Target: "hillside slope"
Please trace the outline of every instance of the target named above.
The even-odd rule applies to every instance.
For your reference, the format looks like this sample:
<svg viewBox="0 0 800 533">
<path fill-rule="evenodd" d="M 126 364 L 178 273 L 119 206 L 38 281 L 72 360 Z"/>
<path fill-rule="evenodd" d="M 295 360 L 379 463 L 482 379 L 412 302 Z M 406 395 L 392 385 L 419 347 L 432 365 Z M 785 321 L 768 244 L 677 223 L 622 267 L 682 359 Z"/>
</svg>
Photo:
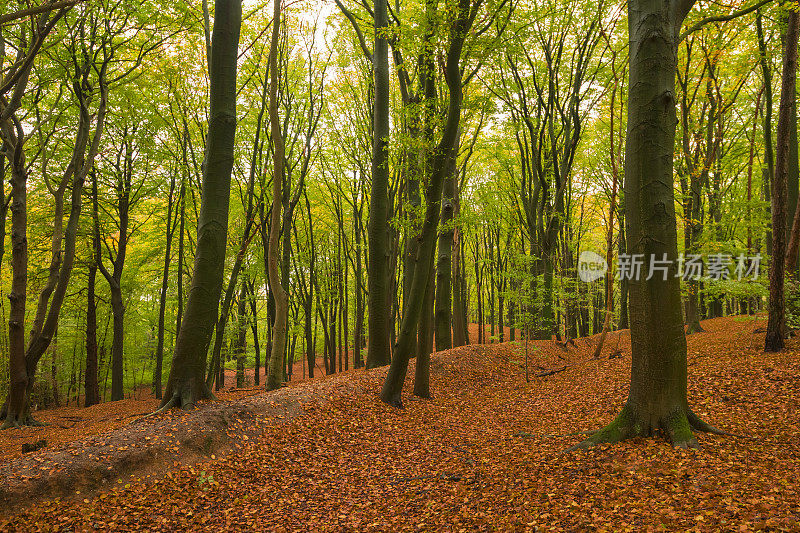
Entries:
<svg viewBox="0 0 800 533">
<path fill-rule="evenodd" d="M 165 471 L 144 474 L 87 498 L 41 502 L 0 524 L 0 529 L 18 531 L 57 529 L 175 529 L 291 531 L 552 530 L 601 528 L 616 531 L 665 527 L 672 530 L 764 529 L 795 531 L 800 525 L 800 431 L 797 426 L 800 398 L 800 341 L 792 339 L 785 354 L 761 354 L 763 335 L 752 332 L 764 322 L 734 317 L 703 322 L 707 332 L 689 337 L 690 400 L 697 413 L 714 424 L 741 437 L 700 437 L 701 450 L 677 451 L 661 440 L 638 440 L 571 454 L 561 452 L 582 438 L 574 433 L 599 427 L 614 417 L 626 396 L 631 357 L 626 332 L 611 334 L 602 360 L 591 360 L 592 339 L 562 348 L 551 342 L 538 342 L 530 363 L 546 369 L 568 365 L 566 371 L 526 382 L 519 345 L 466 346 L 435 355 L 432 367 L 433 400 L 415 400 L 407 387 L 404 410 L 391 409 L 377 401 L 383 371 L 350 372 L 323 386 L 327 379 L 295 387 L 319 387 L 288 422 L 266 414 L 259 423 L 258 436 L 242 438 L 230 453 L 188 464 L 177 462 Z M 618 345 L 623 357 L 606 358 Z"/>
</svg>

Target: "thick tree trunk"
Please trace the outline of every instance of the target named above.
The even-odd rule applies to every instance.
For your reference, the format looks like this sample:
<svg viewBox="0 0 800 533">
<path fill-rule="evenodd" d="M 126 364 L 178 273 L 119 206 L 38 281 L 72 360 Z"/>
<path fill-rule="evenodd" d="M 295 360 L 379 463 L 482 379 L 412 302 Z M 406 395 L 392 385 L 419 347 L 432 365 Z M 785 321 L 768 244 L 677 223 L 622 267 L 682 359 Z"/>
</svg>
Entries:
<svg viewBox="0 0 800 533">
<path fill-rule="evenodd" d="M 797 260 L 798 238 L 794 233 L 786 254 L 786 226 L 787 178 L 790 167 L 789 159 L 792 152 L 790 148 L 792 118 L 798 55 L 798 12 L 789 9 L 783 64 L 782 85 L 776 139 L 776 152 L 775 173 L 772 183 L 771 197 L 772 215 L 772 259 L 769 272 L 770 287 L 768 323 L 764 351 L 773 352 L 783 351 L 784 345 L 785 327 L 784 284 L 785 270 L 791 270 Z"/>
<path fill-rule="evenodd" d="M 452 159 L 448 161 L 449 170 L 443 186 L 441 220 L 443 228 L 439 236 L 436 275 L 435 315 L 435 333 L 436 351 L 442 351 L 453 347 L 451 328 L 452 304 L 452 263 L 454 235 L 453 221 L 454 217 L 454 201 L 457 177 L 455 156 L 458 144 L 457 142 Z"/>
<path fill-rule="evenodd" d="M 389 76 L 388 41 L 386 31 L 388 24 L 388 10 L 385 2 L 374 2 L 374 20 L 375 32 L 373 62 L 374 86 L 372 175 L 368 230 L 368 345 L 366 368 L 369 369 L 389 364 L 392 356 L 390 341 L 391 317 L 391 307 L 389 249 L 390 242 L 389 223 L 389 160 L 388 156 L 389 128 Z"/>
<path fill-rule="evenodd" d="M 222 287 L 227 237 L 231 174 L 234 158 L 233 150 L 236 126 L 236 78 L 239 40 L 241 24 L 241 0 L 216 0 L 211 56 L 209 121 L 202 189 L 203 193 L 198 221 L 198 231 L 193 278 L 184 316 L 177 338 L 170 374 L 162 403 L 162 409 L 173 406 L 192 407 L 197 401 L 213 397 L 204 380 L 206 355 L 217 312 Z"/>
<path fill-rule="evenodd" d="M 666 256 L 673 263 L 666 280 L 657 275 L 648 280 L 644 276 L 630 282 L 630 293 L 632 364 L 629 396 L 617 419 L 576 447 L 584 448 L 598 443 L 613 442 L 636 436 L 648 436 L 662 430 L 677 447 L 697 446 L 691 429 L 712 430 L 689 410 L 687 398 L 687 353 L 681 309 L 680 281 L 677 277 L 677 235 L 673 185 L 673 154 L 676 124 L 675 80 L 679 29 L 693 2 L 689 0 L 665 2 L 661 0 L 631 0 L 628 5 L 630 40 L 630 71 L 627 139 L 625 165 L 625 207 L 629 253 L 643 253 L 645 258 Z"/>
<path fill-rule="evenodd" d="M 9 391 L 5 407 L 3 428 L 14 427 L 27 424 L 29 413 L 27 390 L 28 384 L 25 356 L 25 313 L 27 290 L 27 267 L 28 257 L 27 234 L 27 174 L 21 147 L 11 158 L 11 202 L 12 222 L 11 235 L 12 255 L 11 259 L 12 273 L 11 291 L 9 295 L 10 304 L 9 319 Z"/>
</svg>

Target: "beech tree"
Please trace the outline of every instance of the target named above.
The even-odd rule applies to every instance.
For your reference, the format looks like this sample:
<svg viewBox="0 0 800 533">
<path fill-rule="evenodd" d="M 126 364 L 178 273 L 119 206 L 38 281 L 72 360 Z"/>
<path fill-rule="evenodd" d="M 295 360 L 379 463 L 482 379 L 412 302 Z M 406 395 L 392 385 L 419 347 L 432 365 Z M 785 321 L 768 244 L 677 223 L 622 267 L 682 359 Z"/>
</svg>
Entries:
<svg viewBox="0 0 800 533">
<path fill-rule="evenodd" d="M 682 38 L 681 28 L 696 0 L 631 0 L 627 6 L 630 44 L 627 136 L 625 154 L 625 217 L 628 254 L 641 253 L 645 257 L 666 258 L 672 264 L 664 280 L 662 276 L 634 279 L 629 282 L 632 367 L 628 399 L 615 420 L 574 447 L 583 448 L 602 443 L 611 443 L 639 436 L 650 436 L 661 430 L 676 447 L 697 447 L 693 431 L 723 433 L 700 419 L 690 408 L 687 393 L 687 352 L 681 307 L 680 281 L 677 275 L 677 227 L 674 204 L 673 151 L 677 123 L 675 85 L 678 46 Z"/>
<path fill-rule="evenodd" d="M 234 143 L 236 131 L 236 80 L 238 52 L 242 15 L 241 0 L 215 0 L 214 21 L 209 70 L 210 83 L 208 128 L 202 187 L 203 193 L 198 221 L 196 248 L 193 275 L 187 303 L 173 354 L 170 372 L 160 410 L 178 406 L 187 409 L 193 407 L 197 401 L 214 397 L 205 382 L 206 355 L 216 317 L 222 287 L 227 237 L 231 176 L 234 159 Z"/>
</svg>

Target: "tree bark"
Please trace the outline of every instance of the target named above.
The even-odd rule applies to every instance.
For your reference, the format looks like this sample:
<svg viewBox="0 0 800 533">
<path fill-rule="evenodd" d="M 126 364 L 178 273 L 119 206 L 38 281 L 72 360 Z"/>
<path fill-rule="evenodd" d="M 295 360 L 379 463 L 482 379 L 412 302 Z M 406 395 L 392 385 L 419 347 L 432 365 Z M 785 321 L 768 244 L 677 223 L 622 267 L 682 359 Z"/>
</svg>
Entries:
<svg viewBox="0 0 800 533">
<path fill-rule="evenodd" d="M 100 403 L 98 379 L 98 357 L 97 334 L 97 308 L 95 296 L 96 278 L 97 271 L 96 260 L 93 253 L 92 261 L 89 266 L 88 271 L 87 298 L 86 325 L 86 360 L 85 383 L 84 393 L 85 395 L 85 407 L 89 407 L 96 404 Z"/>
<path fill-rule="evenodd" d="M 452 280 L 454 229 L 453 225 L 456 172 L 456 155 L 458 142 L 453 151 L 453 156 L 448 162 L 448 173 L 443 186 L 441 214 L 441 222 L 443 227 L 438 239 L 438 255 L 436 273 L 435 334 L 436 350 L 440 351 L 452 348 L 453 342 L 451 328 L 452 306 Z"/>
<path fill-rule="evenodd" d="M 28 379 L 25 357 L 25 311 L 27 295 L 27 269 L 28 255 L 27 232 L 27 173 L 22 143 L 24 136 L 21 125 L 15 124 L 17 143 L 13 144 L 9 143 L 11 168 L 11 234 L 12 253 L 11 258 L 12 273 L 11 290 L 9 294 L 10 305 L 9 316 L 9 390 L 5 408 L 3 428 L 17 427 L 28 423 L 29 410 L 27 393 Z"/>
<path fill-rule="evenodd" d="M 770 288 L 768 321 L 765 342 L 765 352 L 781 352 L 784 347 L 785 324 L 784 283 L 785 269 L 790 271 L 797 260 L 798 239 L 794 232 L 787 252 L 786 248 L 786 236 L 787 178 L 789 172 L 791 151 L 790 147 L 792 118 L 798 54 L 798 12 L 789 10 L 784 51 L 781 94 L 776 137 L 776 149 L 775 174 L 772 181 L 771 199 L 772 213 L 772 259 L 769 272 Z"/>
<path fill-rule="evenodd" d="M 234 145 L 236 126 L 236 81 L 238 50 L 242 13 L 241 0 L 216 0 L 211 56 L 210 83 L 210 103 L 205 164 L 203 170 L 202 196 L 199 216 L 193 277 L 183 320 L 179 330 L 169 376 L 161 409 L 177 406 L 192 408 L 197 401 L 213 397 L 204 380 L 206 355 L 217 312 L 222 286 L 227 238 L 231 175 L 234 158 Z"/>
<path fill-rule="evenodd" d="M 767 57 L 766 45 L 763 28 L 761 11 L 759 9 L 756 19 L 756 25 L 759 49 L 759 59 L 765 90 L 764 98 L 765 104 L 763 126 L 764 156 L 766 167 L 762 172 L 764 197 L 765 202 L 771 205 L 771 182 L 774 175 L 774 159 L 772 122 L 773 106 L 773 97 L 772 78 Z M 768 256 L 772 257 L 772 238 L 771 231 L 768 227 L 765 237 L 766 251 Z M 770 208 L 766 207 L 766 216 L 770 217 Z"/>
<path fill-rule="evenodd" d="M 156 398 L 161 400 L 162 394 L 162 375 L 164 344 L 165 320 L 167 295 L 171 257 L 171 248 L 174 231 L 176 224 L 172 223 L 173 199 L 176 183 L 175 174 L 171 176 L 166 223 L 166 243 L 161 288 L 159 298 L 159 316 L 158 321 L 157 344 L 155 358 L 155 368 L 153 373 L 152 386 Z"/>
<path fill-rule="evenodd" d="M 687 397 L 687 352 L 681 308 L 680 282 L 677 276 L 677 226 L 674 206 L 673 157 L 676 127 L 675 92 L 678 33 L 694 1 L 631 0 L 628 5 L 630 40 L 630 72 L 625 170 L 625 208 L 629 253 L 643 253 L 647 259 L 653 254 L 660 259 L 664 254 L 672 263 L 666 281 L 657 275 L 647 281 L 644 276 L 630 282 L 630 293 L 632 364 L 629 396 L 620 413 L 614 421 L 574 448 L 584 448 L 600 443 L 615 442 L 637 436 L 648 436 L 662 430 L 676 447 L 697 447 L 692 430 L 714 430 L 695 416 L 689 408 Z"/>
<path fill-rule="evenodd" d="M 282 10 L 280 0 L 275 0 L 274 4 L 272 33 L 271 37 L 269 61 L 270 82 L 269 93 L 269 117 L 273 150 L 273 193 L 268 246 L 268 273 L 270 288 L 275 301 L 275 317 L 272 330 L 273 337 L 266 386 L 267 390 L 275 390 L 283 385 L 283 364 L 286 347 L 288 312 L 288 298 L 285 290 L 281 283 L 281 276 L 278 268 L 279 250 L 279 242 L 281 235 L 282 190 L 285 162 L 285 149 L 278 108 L 277 100 L 279 77 L 278 52 Z"/>
<path fill-rule="evenodd" d="M 243 276 L 240 287 L 239 299 L 237 309 L 237 322 L 238 330 L 234 353 L 237 361 L 237 372 L 236 376 L 237 382 L 237 388 L 243 388 L 245 384 L 246 352 L 247 312 L 247 281 L 246 276 Z"/>
<path fill-rule="evenodd" d="M 480 0 L 470 9 L 470 0 L 459 0 L 458 9 L 450 30 L 450 38 L 445 67 L 445 77 L 449 94 L 449 101 L 446 119 L 441 139 L 433 152 L 432 174 L 429 179 L 426 189 L 427 205 L 411 290 L 403 316 L 394 355 L 381 392 L 381 398 L 385 403 L 398 407 L 402 406 L 401 393 L 409 362 L 415 343 L 414 332 L 422 314 L 425 295 L 429 284 L 434 258 L 437 233 L 441 208 L 440 203 L 444 178 L 448 169 L 447 162 L 453 155 L 458 135 L 462 101 L 463 97 L 460 61 L 464 42 L 480 5 Z"/>
<path fill-rule="evenodd" d="M 375 30 L 373 59 L 374 89 L 372 161 L 372 175 L 368 230 L 368 346 L 366 367 L 369 369 L 389 364 L 392 357 L 390 338 L 391 309 L 389 247 L 389 157 L 388 149 L 389 135 L 389 68 L 387 31 L 388 23 L 387 3 L 377 0 L 374 4 L 374 24 Z"/>
</svg>

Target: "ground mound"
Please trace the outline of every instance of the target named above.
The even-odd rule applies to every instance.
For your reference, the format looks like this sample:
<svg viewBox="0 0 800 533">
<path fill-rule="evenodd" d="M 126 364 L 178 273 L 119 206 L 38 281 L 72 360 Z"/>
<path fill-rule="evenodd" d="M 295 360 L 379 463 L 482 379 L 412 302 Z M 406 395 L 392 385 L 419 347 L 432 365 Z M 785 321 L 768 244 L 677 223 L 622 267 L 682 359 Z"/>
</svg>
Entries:
<svg viewBox="0 0 800 533">
<path fill-rule="evenodd" d="M 242 438 L 229 454 L 196 462 L 181 462 L 82 499 L 42 501 L 0 523 L 0 529 L 16 531 L 92 529 L 322 531 L 504 530 L 509 531 L 606 529 L 611 530 L 797 530 L 800 519 L 800 431 L 796 425 L 800 390 L 800 342 L 792 339 L 785 354 L 762 354 L 763 334 L 754 334 L 764 321 L 734 317 L 703 322 L 706 332 L 689 336 L 690 402 L 699 416 L 741 437 L 700 437 L 701 450 L 675 451 L 664 440 L 638 440 L 565 455 L 562 450 L 582 439 L 576 432 L 597 428 L 611 420 L 625 399 L 630 370 L 628 333 L 611 334 L 601 360 L 592 360 L 593 338 L 572 343 L 537 342 L 528 363 L 532 381 L 526 382 L 522 346 L 513 344 L 462 347 L 436 355 L 432 364 L 433 400 L 414 400 L 406 388 L 404 410 L 393 409 L 376 401 L 383 371 L 353 372 L 338 376 L 340 387 L 312 381 L 296 388 L 317 386 L 290 421 L 263 416 L 256 437 Z M 564 366 L 566 370 L 551 375 L 534 377 Z M 608 358 L 617 349 L 623 357 Z"/>
</svg>

